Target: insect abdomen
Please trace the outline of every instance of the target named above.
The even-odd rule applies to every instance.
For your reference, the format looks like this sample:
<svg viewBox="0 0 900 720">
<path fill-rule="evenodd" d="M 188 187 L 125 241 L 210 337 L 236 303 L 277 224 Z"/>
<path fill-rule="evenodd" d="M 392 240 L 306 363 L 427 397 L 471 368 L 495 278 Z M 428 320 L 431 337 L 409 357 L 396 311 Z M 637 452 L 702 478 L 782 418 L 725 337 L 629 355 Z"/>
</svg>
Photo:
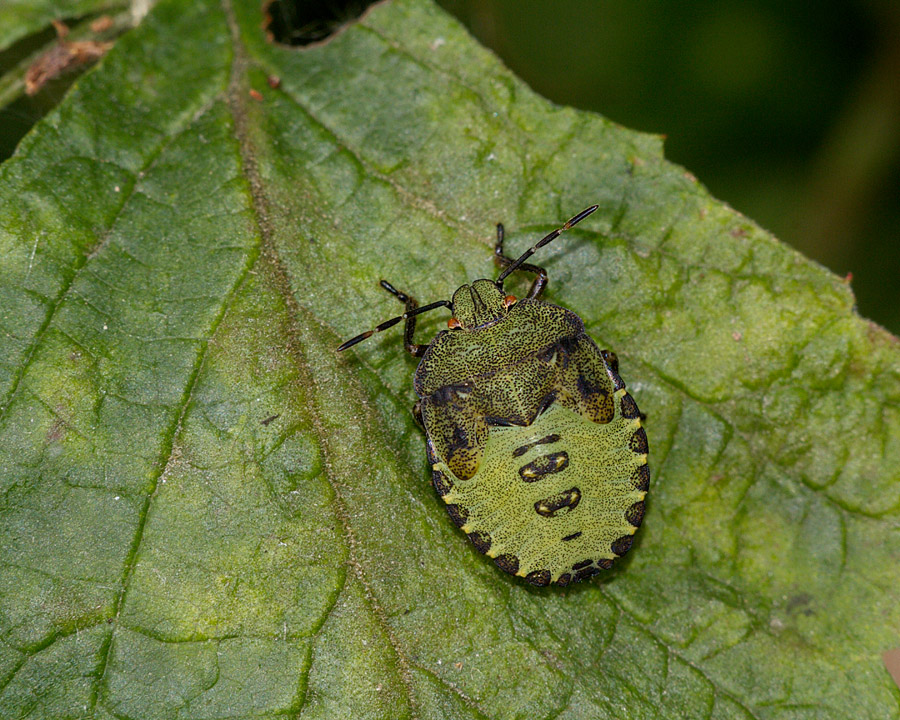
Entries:
<svg viewBox="0 0 900 720">
<path fill-rule="evenodd" d="M 520 576 L 537 585 L 564 584 L 585 578 L 611 566 L 613 559 L 627 552 L 642 518 L 648 478 L 646 438 L 634 402 L 624 389 L 615 391 L 615 413 L 610 422 L 599 424 L 558 403 L 553 403 L 528 426 L 491 427 L 479 469 L 470 479 L 459 479 L 439 457 L 433 466 L 436 488 L 448 506 L 452 518 L 480 551 L 493 558 L 501 569 Z"/>
</svg>

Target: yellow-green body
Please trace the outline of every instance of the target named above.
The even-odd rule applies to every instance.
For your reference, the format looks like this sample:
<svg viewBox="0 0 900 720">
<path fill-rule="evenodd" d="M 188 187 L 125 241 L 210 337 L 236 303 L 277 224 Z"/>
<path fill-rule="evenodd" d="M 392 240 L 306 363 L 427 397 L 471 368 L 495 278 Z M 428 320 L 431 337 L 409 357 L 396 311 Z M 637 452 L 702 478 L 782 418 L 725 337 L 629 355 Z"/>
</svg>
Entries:
<svg viewBox="0 0 900 720">
<path fill-rule="evenodd" d="M 614 354 L 600 351 L 587 334 L 581 319 L 571 311 L 531 298 L 507 306 L 495 282 L 480 279 L 459 289 L 453 297 L 454 315 L 462 321 L 460 327 L 439 333 L 429 345 L 416 372 L 415 383 L 435 488 L 446 504 L 452 520 L 502 569 L 537 585 L 564 584 L 595 574 L 630 549 L 632 537 L 642 520 L 649 481 L 646 437 L 637 407 L 620 378 Z"/>
</svg>

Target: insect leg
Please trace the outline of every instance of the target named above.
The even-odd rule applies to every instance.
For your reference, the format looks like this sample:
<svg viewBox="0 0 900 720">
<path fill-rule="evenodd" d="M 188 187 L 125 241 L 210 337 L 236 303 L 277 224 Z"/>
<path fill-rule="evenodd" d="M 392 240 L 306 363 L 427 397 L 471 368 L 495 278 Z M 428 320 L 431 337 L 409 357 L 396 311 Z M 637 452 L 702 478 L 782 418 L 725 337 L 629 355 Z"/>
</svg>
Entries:
<svg viewBox="0 0 900 720">
<path fill-rule="evenodd" d="M 532 264 L 522 263 L 517 269 L 533 273 L 537 276 L 533 282 L 526 297 L 534 299 L 539 297 L 545 288 L 548 280 L 548 275 L 544 268 Z M 505 268 L 514 262 L 514 259 L 508 257 L 503 253 L 504 232 L 504 228 L 502 224 L 498 223 L 497 228 L 497 241 L 495 246 L 494 257 L 495 261 L 500 267 Z"/>
<path fill-rule="evenodd" d="M 428 346 L 423 344 L 417 344 L 413 343 L 413 337 L 416 321 L 416 315 L 411 315 L 406 318 L 404 333 L 404 346 L 407 352 L 416 357 L 421 357 L 425 352 Z M 381 280 L 379 285 L 399 299 L 398 300 L 405 304 L 406 314 L 419 307 L 417 301 L 412 297 L 399 291 L 386 281 Z"/>
</svg>

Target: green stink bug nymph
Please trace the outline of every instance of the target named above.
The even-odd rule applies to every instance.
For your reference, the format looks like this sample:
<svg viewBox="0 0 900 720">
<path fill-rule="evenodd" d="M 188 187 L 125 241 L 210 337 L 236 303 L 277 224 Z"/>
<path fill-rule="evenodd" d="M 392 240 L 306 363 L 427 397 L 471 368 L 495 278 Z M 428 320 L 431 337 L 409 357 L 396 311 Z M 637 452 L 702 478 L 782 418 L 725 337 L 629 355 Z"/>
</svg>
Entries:
<svg viewBox="0 0 900 720">
<path fill-rule="evenodd" d="M 525 262 L 533 253 L 598 209 L 592 205 L 549 234 L 514 261 L 503 253 L 503 226 L 498 224 L 494 260 L 504 269 L 496 281 L 481 278 L 456 290 L 451 301 L 441 300 L 419 308 L 415 300 L 382 280 L 381 285 L 405 304 L 406 312 L 342 344 L 339 352 L 405 320 L 405 349 L 420 359 L 413 385 L 418 399 L 412 412 L 426 433 L 426 449 L 435 488 L 455 525 L 503 570 L 536 585 L 563 585 L 595 575 L 629 550 L 644 513 L 644 499 L 649 488 L 648 444 L 638 408 L 619 376 L 616 354 L 598 349 L 575 312 L 539 300 L 548 280 L 545 269 Z M 448 329 L 437 334 L 428 345 L 413 343 L 416 315 L 441 307 L 452 309 Z M 526 297 L 520 300 L 504 292 L 503 281 L 517 269 L 536 275 Z"/>
</svg>

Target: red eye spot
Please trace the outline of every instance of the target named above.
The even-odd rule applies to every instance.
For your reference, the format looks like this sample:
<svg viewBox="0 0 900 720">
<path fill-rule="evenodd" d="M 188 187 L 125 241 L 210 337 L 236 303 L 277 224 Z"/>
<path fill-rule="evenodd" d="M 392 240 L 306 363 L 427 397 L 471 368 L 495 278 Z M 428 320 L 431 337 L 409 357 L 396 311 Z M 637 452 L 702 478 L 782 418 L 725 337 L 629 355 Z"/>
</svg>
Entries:
<svg viewBox="0 0 900 720">
<path fill-rule="evenodd" d="M 461 325 L 459 321 L 455 318 L 450 318 L 448 321 L 448 328 L 452 329 L 459 328 Z"/>
<path fill-rule="evenodd" d="M 504 306 L 508 307 L 516 303 L 517 302 L 517 298 L 513 295 L 509 295 L 505 297 L 504 302 Z"/>
</svg>

